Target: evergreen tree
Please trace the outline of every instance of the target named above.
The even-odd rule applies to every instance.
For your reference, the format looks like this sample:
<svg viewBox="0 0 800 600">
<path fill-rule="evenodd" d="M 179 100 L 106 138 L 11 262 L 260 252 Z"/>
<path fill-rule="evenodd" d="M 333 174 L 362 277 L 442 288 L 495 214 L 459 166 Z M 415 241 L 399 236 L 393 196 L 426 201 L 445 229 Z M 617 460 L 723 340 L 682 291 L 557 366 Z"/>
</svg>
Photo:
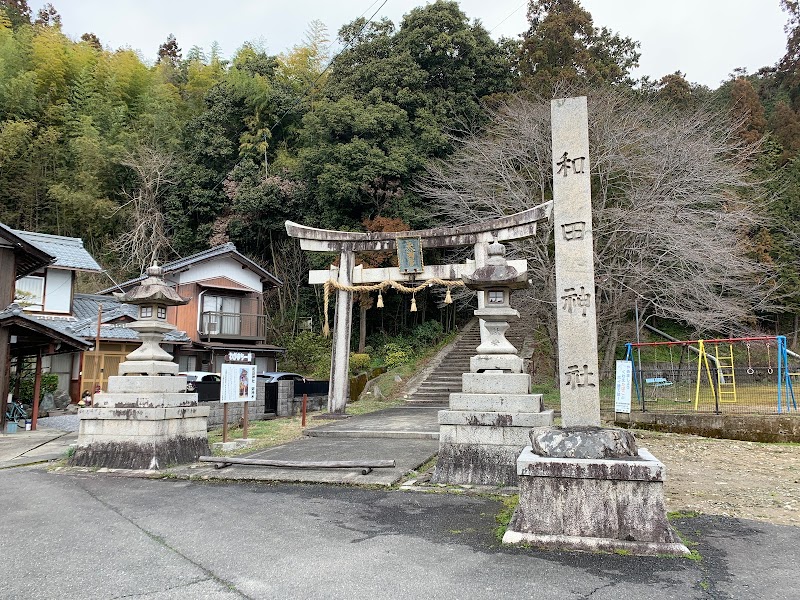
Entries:
<svg viewBox="0 0 800 600">
<path fill-rule="evenodd" d="M 583 8 L 578 0 L 530 0 L 528 11 L 529 28 L 525 34 L 519 51 L 519 69 L 525 86 L 534 91 L 549 95 L 558 81 L 567 85 L 582 84 L 608 84 L 631 83 L 629 76 L 630 70 L 638 65 L 638 43 L 629 38 L 623 38 L 606 28 L 596 28 L 590 13 Z"/>
</svg>

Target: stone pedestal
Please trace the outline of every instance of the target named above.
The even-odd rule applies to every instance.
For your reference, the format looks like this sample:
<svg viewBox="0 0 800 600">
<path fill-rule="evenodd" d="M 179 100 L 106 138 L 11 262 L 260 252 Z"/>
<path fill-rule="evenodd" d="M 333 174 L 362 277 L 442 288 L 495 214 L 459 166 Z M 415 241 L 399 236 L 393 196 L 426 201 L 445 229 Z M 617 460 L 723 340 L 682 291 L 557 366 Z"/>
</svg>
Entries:
<svg viewBox="0 0 800 600">
<path fill-rule="evenodd" d="M 529 394 L 530 375 L 488 369 L 480 373 L 466 373 L 462 375 L 463 392 L 450 394 L 449 409 L 439 411 L 440 439 L 438 459 L 432 480 L 436 483 L 502 485 L 514 485 L 517 481 L 516 460 L 521 450 L 529 443 L 528 436 L 530 428 L 553 424 L 553 410 L 543 411 L 541 394 Z M 473 359 L 472 368 L 478 368 L 484 364 L 480 356 Z"/>
<path fill-rule="evenodd" d="M 95 396 L 94 407 L 81 410 L 78 443 L 75 452 L 69 461 L 71 465 L 135 469 L 162 469 L 176 464 L 196 462 L 200 455 L 208 454 L 207 428 L 208 406 L 198 406 L 197 393 L 185 393 L 186 378 L 179 376 L 131 376 L 110 376 L 108 386 L 109 392 Z"/>
<path fill-rule="evenodd" d="M 503 538 L 505 544 L 524 543 L 547 548 L 592 551 L 621 551 L 642 555 L 670 554 L 685 555 L 690 553 L 673 532 L 667 520 L 663 497 L 664 466 L 645 449 L 638 449 L 638 456 L 620 459 L 562 458 L 536 455 L 528 445 L 519 457 L 516 465 L 519 478 L 520 501 Z"/>
</svg>

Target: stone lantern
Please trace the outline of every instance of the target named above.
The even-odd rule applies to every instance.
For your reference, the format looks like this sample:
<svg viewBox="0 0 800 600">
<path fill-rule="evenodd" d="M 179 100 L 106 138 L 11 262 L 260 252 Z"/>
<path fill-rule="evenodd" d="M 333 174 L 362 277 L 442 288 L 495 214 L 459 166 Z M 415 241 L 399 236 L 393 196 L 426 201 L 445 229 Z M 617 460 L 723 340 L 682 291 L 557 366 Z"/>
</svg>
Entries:
<svg viewBox="0 0 800 600">
<path fill-rule="evenodd" d="M 139 319 L 127 326 L 139 334 L 143 344 L 127 356 L 125 361 L 119 365 L 119 375 L 109 376 L 107 392 L 96 397 L 93 408 L 82 409 L 77 447 L 69 462 L 76 466 L 158 470 L 170 465 L 194 462 L 201 456 L 208 453 L 207 425 L 209 406 L 199 406 L 197 394 L 186 392 L 186 377 L 177 376 L 179 366 L 172 362 L 172 356 L 160 347 L 164 335 L 177 328 L 166 321 L 167 307 L 185 304 L 189 301 L 180 297 L 163 279 L 163 269 L 154 263 L 141 284 L 124 294 L 116 294 L 121 301 L 139 306 Z"/>
<path fill-rule="evenodd" d="M 147 276 L 138 286 L 123 294 L 115 294 L 123 302 L 138 306 L 139 314 L 138 320 L 129 324 L 128 328 L 137 331 L 142 342 L 141 346 L 126 356 L 126 361 L 120 364 L 118 371 L 120 375 L 176 375 L 180 367 L 172 361 L 173 357 L 159 345 L 166 334 L 177 328 L 166 321 L 168 307 L 187 304 L 190 300 L 183 298 L 163 280 L 163 268 L 155 264 L 146 270 Z"/>
<path fill-rule="evenodd" d="M 479 372 L 489 369 L 495 369 L 510 372 L 521 372 L 522 360 L 517 354 L 517 350 L 505 337 L 509 318 L 519 318 L 519 312 L 510 306 L 510 298 L 512 290 L 528 287 L 527 271 L 519 272 L 507 263 L 505 256 L 505 247 L 496 240 L 488 246 L 488 256 L 485 266 L 479 268 L 470 275 L 464 275 L 463 280 L 468 288 L 486 293 L 484 308 L 476 310 L 474 314 L 483 320 L 488 335 L 477 348 L 478 356 L 472 358 L 472 372 Z"/>
<path fill-rule="evenodd" d="M 440 441 L 437 463 L 432 479 L 434 483 L 495 485 L 517 485 L 516 459 L 527 444 L 530 427 L 553 425 L 553 410 L 543 410 L 542 395 L 530 393 L 530 375 L 523 371 L 523 360 L 505 336 L 509 318 L 519 318 L 519 312 L 510 306 L 511 290 L 527 287 L 527 271 L 518 271 L 506 262 L 504 246 L 496 241 L 489 245 L 487 263 L 462 279 L 468 288 L 486 293 L 485 307 L 475 311 L 475 315 L 484 320 L 487 336 L 477 348 L 477 355 L 470 358 L 470 372 L 462 374 L 461 391 L 450 393 L 448 410 L 439 411 Z"/>
</svg>

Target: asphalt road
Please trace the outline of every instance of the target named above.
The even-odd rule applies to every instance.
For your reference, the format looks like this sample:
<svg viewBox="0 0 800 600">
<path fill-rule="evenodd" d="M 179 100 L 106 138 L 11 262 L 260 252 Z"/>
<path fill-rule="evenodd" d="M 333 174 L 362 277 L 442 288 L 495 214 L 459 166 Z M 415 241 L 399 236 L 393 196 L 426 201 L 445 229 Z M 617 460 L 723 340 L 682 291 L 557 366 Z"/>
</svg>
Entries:
<svg viewBox="0 0 800 600">
<path fill-rule="evenodd" d="M 501 507 L 499 500 L 482 497 L 305 484 L 217 483 L 135 479 L 94 473 L 82 475 L 49 473 L 39 467 L 0 470 L 0 506 L 4 507 L 0 528 L 0 598 L 145 598 L 149 599 L 226 598 L 380 599 L 391 598 L 451 599 L 510 598 L 571 600 L 737 598 L 796 600 L 800 595 L 795 563 L 800 529 L 747 521 L 709 517 L 684 518 L 675 523 L 697 546 L 703 560 L 550 552 L 527 548 L 500 548 L 494 537 L 495 517 Z"/>
</svg>

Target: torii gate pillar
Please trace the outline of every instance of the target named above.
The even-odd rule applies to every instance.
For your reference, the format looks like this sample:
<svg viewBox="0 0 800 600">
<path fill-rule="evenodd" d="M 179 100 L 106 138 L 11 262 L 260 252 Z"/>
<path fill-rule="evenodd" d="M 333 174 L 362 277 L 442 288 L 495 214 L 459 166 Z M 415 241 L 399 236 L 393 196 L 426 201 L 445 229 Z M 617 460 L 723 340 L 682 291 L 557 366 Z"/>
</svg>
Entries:
<svg viewBox="0 0 800 600">
<path fill-rule="evenodd" d="M 349 370 L 350 336 L 352 324 L 353 300 L 351 291 L 338 289 L 336 297 L 333 339 L 333 345 L 328 402 L 328 411 L 332 414 L 344 414 L 349 396 Z M 354 251 L 344 250 L 340 254 L 338 277 L 339 284 L 347 286 L 352 285 L 352 270 L 354 265 L 355 255 Z"/>
</svg>

